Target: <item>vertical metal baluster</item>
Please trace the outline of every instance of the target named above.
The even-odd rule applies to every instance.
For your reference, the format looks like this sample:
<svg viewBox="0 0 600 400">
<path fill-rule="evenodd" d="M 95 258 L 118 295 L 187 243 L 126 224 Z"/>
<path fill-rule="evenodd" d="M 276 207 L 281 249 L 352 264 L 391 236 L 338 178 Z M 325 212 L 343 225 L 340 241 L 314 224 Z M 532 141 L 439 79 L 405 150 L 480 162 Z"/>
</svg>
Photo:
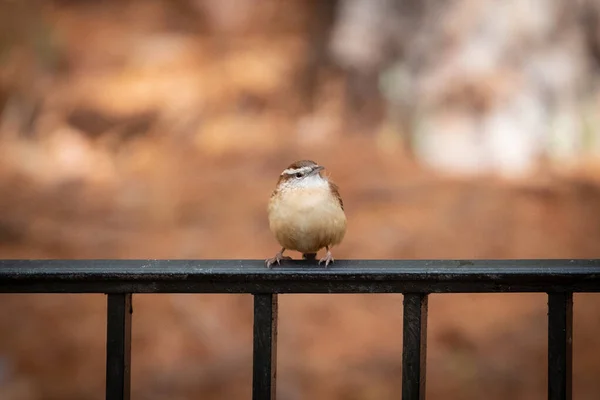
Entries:
<svg viewBox="0 0 600 400">
<path fill-rule="evenodd" d="M 425 400 L 426 378 L 426 360 L 427 338 L 428 295 L 420 293 L 404 293 L 403 335 L 402 376 L 402 400 Z"/>
<path fill-rule="evenodd" d="M 573 293 L 548 293 L 548 400 L 572 400 L 572 323 Z"/>
<path fill-rule="evenodd" d="M 253 366 L 253 381 L 252 396 L 253 400 L 276 400 L 276 378 L 277 356 L 277 323 L 278 301 L 276 294 L 254 294 L 254 327 Z"/>
<path fill-rule="evenodd" d="M 130 373 L 131 351 L 131 327 L 132 305 L 132 294 L 108 294 L 107 299 L 107 329 L 106 352 L 106 400 L 130 400 Z"/>
</svg>

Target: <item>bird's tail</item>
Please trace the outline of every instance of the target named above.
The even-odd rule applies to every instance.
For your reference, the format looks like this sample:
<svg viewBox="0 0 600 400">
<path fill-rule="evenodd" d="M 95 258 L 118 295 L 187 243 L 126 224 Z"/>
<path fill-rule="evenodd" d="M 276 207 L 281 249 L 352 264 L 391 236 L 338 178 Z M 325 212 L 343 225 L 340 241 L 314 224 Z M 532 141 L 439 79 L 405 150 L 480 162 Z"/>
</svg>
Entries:
<svg viewBox="0 0 600 400">
<path fill-rule="evenodd" d="M 303 253 L 302 258 L 306 260 L 312 261 L 316 260 L 317 253 Z"/>
</svg>

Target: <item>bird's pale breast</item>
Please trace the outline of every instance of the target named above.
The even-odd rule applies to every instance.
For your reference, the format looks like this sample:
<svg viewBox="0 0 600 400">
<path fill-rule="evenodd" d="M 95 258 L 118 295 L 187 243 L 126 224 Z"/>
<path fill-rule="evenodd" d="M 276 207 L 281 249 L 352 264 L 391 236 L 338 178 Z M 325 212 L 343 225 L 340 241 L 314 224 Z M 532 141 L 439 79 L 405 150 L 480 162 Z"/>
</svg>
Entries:
<svg viewBox="0 0 600 400">
<path fill-rule="evenodd" d="M 294 250 L 304 253 L 314 253 L 322 248 L 339 244 L 345 235 L 346 227 L 346 217 L 337 199 L 333 196 L 328 188 L 306 188 L 299 190 L 289 190 L 278 194 L 271 199 L 269 206 L 269 218 L 270 228 L 281 245 L 287 249 Z"/>
</svg>

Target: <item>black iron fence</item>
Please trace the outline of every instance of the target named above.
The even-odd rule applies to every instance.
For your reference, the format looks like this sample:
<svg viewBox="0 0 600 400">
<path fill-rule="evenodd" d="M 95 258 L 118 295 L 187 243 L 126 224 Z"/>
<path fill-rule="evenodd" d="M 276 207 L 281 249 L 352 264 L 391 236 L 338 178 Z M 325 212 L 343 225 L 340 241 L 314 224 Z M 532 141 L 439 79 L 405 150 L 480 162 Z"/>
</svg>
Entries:
<svg viewBox="0 0 600 400">
<path fill-rule="evenodd" d="M 0 260 L 0 293 L 107 293 L 106 396 L 106 400 L 125 400 L 130 398 L 131 329 L 132 293 L 248 293 L 254 295 L 254 342 L 252 399 L 275 399 L 276 384 L 277 310 L 277 294 L 300 293 L 402 293 L 404 298 L 402 376 L 402 400 L 425 399 L 428 293 L 542 292 L 548 294 L 548 400 L 572 399 L 572 312 L 574 292 L 600 292 L 600 260 L 373 260 L 337 261 L 327 269 L 301 261 L 288 262 L 272 269 L 265 268 L 262 260 Z"/>
</svg>

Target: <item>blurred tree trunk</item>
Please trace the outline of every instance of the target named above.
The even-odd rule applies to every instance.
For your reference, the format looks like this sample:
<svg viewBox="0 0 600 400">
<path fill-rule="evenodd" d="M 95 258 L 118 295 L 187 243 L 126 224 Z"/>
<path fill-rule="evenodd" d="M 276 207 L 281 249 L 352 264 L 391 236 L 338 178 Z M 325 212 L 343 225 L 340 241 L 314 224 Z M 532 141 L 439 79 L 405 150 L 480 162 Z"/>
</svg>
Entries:
<svg viewBox="0 0 600 400">
<path fill-rule="evenodd" d="M 22 1 L 0 1 L 0 134 L 20 134 L 31 135 L 34 130 L 35 121 L 43 105 L 44 94 L 47 88 L 52 75 L 62 68 L 60 56 L 51 27 L 45 19 L 44 4 L 36 0 L 24 0 Z"/>
<path fill-rule="evenodd" d="M 340 0 L 336 14 L 336 19 L 329 46 L 334 61 L 344 72 L 346 84 L 346 112 L 351 125 L 355 125 L 355 131 L 371 130 L 386 114 L 385 100 L 382 96 L 380 85 L 381 74 L 391 62 L 398 58 L 406 58 L 406 50 L 414 39 L 424 15 L 425 6 L 422 1 L 412 0 Z"/>
<path fill-rule="evenodd" d="M 308 41 L 304 68 L 301 68 L 301 79 L 299 80 L 301 101 L 305 111 L 310 112 L 314 111 L 315 104 L 314 102 L 318 87 L 320 74 L 324 69 L 333 67 L 332 61 L 329 51 L 329 42 L 332 30 L 335 22 L 336 12 L 339 5 L 339 0 L 308 0 L 306 4 L 308 11 L 307 35 Z"/>
</svg>

